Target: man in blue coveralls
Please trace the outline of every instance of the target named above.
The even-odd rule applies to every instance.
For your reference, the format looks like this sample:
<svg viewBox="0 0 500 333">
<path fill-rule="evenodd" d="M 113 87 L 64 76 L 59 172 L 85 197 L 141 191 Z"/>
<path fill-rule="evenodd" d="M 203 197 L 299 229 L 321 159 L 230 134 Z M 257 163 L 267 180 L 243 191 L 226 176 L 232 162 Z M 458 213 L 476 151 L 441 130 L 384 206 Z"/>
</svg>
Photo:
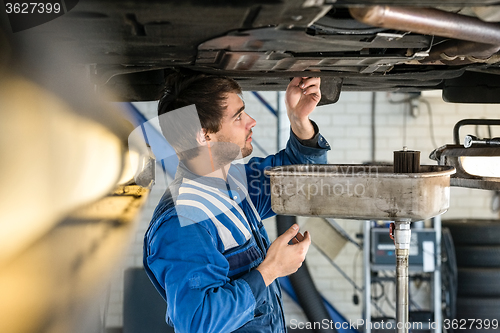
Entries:
<svg viewBox="0 0 500 333">
<path fill-rule="evenodd" d="M 180 161 L 175 178 L 157 206 L 144 240 L 144 266 L 155 287 L 167 302 L 167 321 L 177 333 L 268 332 L 286 332 L 280 286 L 276 278 L 294 273 L 303 263 L 311 241 L 308 233 L 301 234 L 296 224 L 271 243 L 261 220 L 272 216 L 269 180 L 263 169 L 284 165 L 314 163 L 325 163 L 329 145 L 319 133 L 318 126 L 308 118 L 321 98 L 319 78 L 298 77 L 291 80 L 286 92 L 286 106 L 291 125 L 290 138 L 285 149 L 265 158 L 251 158 L 247 164 L 238 164 L 233 162 L 252 153 L 252 128 L 257 124 L 246 112 L 239 85 L 232 79 L 204 74 L 176 75 L 169 77 L 164 96 L 159 100 L 158 113 L 163 134 L 176 151 Z"/>
</svg>

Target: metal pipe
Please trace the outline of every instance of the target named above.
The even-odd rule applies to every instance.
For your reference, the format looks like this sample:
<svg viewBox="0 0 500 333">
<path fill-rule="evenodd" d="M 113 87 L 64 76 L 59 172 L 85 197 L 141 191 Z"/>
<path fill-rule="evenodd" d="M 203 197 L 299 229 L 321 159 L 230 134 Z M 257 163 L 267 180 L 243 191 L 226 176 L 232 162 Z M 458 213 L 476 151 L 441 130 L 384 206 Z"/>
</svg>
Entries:
<svg viewBox="0 0 500 333">
<path fill-rule="evenodd" d="M 433 46 L 428 56 L 424 59 L 418 62 L 422 64 L 427 64 L 437 62 L 449 65 L 461 65 L 470 63 L 485 62 L 500 50 L 500 45 L 495 45 L 459 40 L 449 40 Z"/>
<path fill-rule="evenodd" d="M 462 119 L 454 125 L 453 132 L 454 145 L 455 144 L 460 146 L 460 142 L 459 131 L 462 126 L 469 125 L 485 125 L 489 126 L 490 125 L 499 126 L 500 124 L 500 119 Z"/>
<path fill-rule="evenodd" d="M 409 314 L 408 285 L 408 268 L 409 250 L 411 234 L 409 221 L 403 220 L 405 221 L 395 221 L 395 227 L 394 236 L 396 251 L 396 333 L 408 333 Z"/>
<path fill-rule="evenodd" d="M 363 275 L 364 289 L 363 296 L 364 304 L 364 310 L 362 315 L 365 323 L 371 323 L 371 281 L 370 258 L 370 252 L 371 246 L 370 241 L 371 231 L 371 221 L 365 221 L 363 227 Z M 364 333 L 371 333 L 371 325 L 365 325 L 364 329 Z"/>
<path fill-rule="evenodd" d="M 434 277 L 433 282 L 434 286 L 433 290 L 434 314 L 434 323 L 435 321 L 434 333 L 441 333 L 442 317 L 442 313 L 441 308 L 442 304 L 441 267 L 441 236 L 442 230 L 441 219 L 441 215 L 438 215 L 433 218 L 433 225 L 435 230 L 436 236 L 435 258 L 437 258 L 434 273 Z"/>
<path fill-rule="evenodd" d="M 472 135 L 466 135 L 464 141 L 464 146 L 465 148 L 469 148 L 473 145 L 494 146 L 500 146 L 500 138 L 492 138 L 480 139 Z"/>
<path fill-rule="evenodd" d="M 376 158 L 376 125 L 375 123 L 376 119 L 375 115 L 376 111 L 376 92 L 372 92 L 371 107 L 371 162 L 375 164 Z"/>
<path fill-rule="evenodd" d="M 453 58 L 463 56 L 472 56 L 476 58 L 483 59 L 487 59 L 500 50 L 500 45 L 496 45 L 486 44 L 468 41 L 449 40 L 433 47 L 431 51 L 431 55 L 435 54 L 439 56 L 439 59 L 443 60 L 443 56 L 440 55 L 444 54 L 446 57 Z"/>
<path fill-rule="evenodd" d="M 477 18 L 462 15 L 435 9 L 427 8 L 396 7 L 388 6 L 370 6 L 368 7 L 353 7 L 349 9 L 352 16 L 357 20 L 363 23 L 373 26 L 414 32 L 418 33 L 471 41 L 488 44 L 500 45 L 500 24 L 484 22 Z"/>
</svg>

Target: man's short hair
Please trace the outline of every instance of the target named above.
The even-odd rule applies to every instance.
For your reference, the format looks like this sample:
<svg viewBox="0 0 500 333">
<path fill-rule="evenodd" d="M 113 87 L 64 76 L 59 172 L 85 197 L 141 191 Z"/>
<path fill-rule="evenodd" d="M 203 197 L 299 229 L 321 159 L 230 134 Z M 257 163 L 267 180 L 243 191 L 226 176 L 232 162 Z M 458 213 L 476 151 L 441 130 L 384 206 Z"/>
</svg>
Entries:
<svg viewBox="0 0 500 333">
<path fill-rule="evenodd" d="M 241 89 L 239 85 L 235 80 L 226 77 L 196 73 L 174 73 L 167 77 L 164 93 L 159 101 L 158 108 L 158 113 L 160 125 L 164 136 L 176 151 L 181 160 L 190 159 L 198 155 L 198 151 L 193 143 L 199 130 L 199 124 L 208 133 L 217 133 L 220 129 L 224 112 L 227 106 L 226 101 L 229 93 L 241 94 Z M 189 121 L 185 122 L 181 115 L 174 117 L 165 116 L 168 112 L 195 104 L 200 123 Z M 178 122 L 182 121 L 182 127 Z"/>
</svg>

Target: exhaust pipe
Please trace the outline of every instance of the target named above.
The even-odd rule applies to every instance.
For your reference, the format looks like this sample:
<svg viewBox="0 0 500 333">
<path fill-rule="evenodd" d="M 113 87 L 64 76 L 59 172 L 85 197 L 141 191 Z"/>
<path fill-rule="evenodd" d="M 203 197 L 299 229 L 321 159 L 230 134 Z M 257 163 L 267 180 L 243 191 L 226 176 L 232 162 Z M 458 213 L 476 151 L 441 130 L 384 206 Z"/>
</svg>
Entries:
<svg viewBox="0 0 500 333">
<path fill-rule="evenodd" d="M 428 57 L 423 60 L 418 61 L 419 63 L 424 64 L 435 63 L 437 62 L 448 65 L 462 65 L 470 63 L 481 63 L 498 62 L 498 56 L 493 57 L 493 55 L 500 51 L 500 45 L 495 45 L 478 43 L 460 40 L 448 40 L 433 47 Z"/>
<path fill-rule="evenodd" d="M 476 18 L 457 14 L 435 9 L 427 8 L 394 7 L 390 6 L 371 6 L 369 7 L 353 7 L 349 9 L 351 15 L 357 20 L 368 25 L 392 29 L 410 31 L 422 34 L 433 35 L 456 39 L 464 40 L 487 44 L 500 45 L 500 24 L 484 22 Z"/>
</svg>

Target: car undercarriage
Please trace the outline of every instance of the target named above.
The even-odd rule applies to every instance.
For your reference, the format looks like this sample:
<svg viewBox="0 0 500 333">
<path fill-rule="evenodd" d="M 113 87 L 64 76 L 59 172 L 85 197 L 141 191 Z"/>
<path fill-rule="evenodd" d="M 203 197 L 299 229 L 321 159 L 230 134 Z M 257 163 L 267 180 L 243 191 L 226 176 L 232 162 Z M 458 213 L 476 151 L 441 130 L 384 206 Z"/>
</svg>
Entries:
<svg viewBox="0 0 500 333">
<path fill-rule="evenodd" d="M 144 101 L 157 99 L 166 75 L 171 71 L 192 70 L 224 75 L 235 78 L 245 90 L 284 90 L 291 77 L 310 71 L 323 78 L 322 89 L 323 95 L 322 104 L 331 103 L 338 99 L 340 91 L 385 91 L 414 92 L 433 89 L 442 89 L 445 100 L 453 102 L 499 102 L 500 42 L 500 1 L 413 1 L 410 8 L 407 1 L 360 1 L 304 0 L 282 1 L 187 1 L 183 2 L 163 1 L 123 1 L 81 1 L 76 7 L 56 20 L 24 32 L 32 38 L 50 38 L 54 49 L 72 51 L 75 62 L 84 68 L 97 91 L 111 90 L 118 101 Z"/>
</svg>

